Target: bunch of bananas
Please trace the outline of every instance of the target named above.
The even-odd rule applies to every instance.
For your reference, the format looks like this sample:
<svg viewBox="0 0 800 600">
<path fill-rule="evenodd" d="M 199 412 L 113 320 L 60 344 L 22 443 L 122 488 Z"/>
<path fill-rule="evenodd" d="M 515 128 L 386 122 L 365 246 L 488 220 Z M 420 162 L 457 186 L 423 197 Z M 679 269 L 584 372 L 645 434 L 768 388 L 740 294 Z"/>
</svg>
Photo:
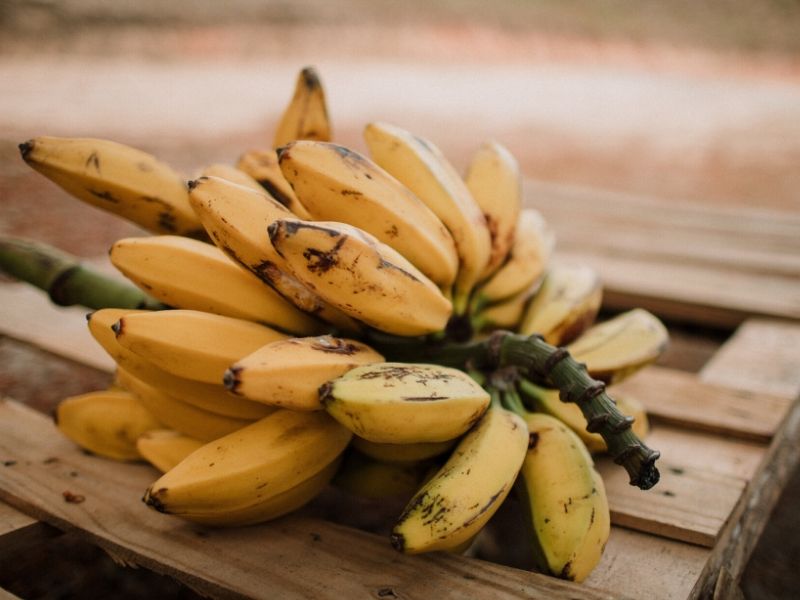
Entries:
<svg viewBox="0 0 800 600">
<path fill-rule="evenodd" d="M 393 529 L 390 543 L 403 552 L 460 551 L 468 546 L 513 489 L 528 515 L 532 554 L 542 571 L 580 582 L 597 563 L 610 530 L 607 497 L 589 452 L 608 451 L 631 472 L 632 482 L 646 489 L 658 479 L 653 463 L 658 455 L 638 440 L 648 432 L 643 408 L 630 397 L 616 410 L 604 389 L 655 360 L 667 343 L 667 331 L 653 315 L 637 309 L 592 328 L 602 299 L 599 278 L 589 267 L 551 264 L 554 236 L 537 210 L 523 207 L 520 170 L 513 156 L 497 142 L 486 143 L 476 152 L 463 179 L 433 143 L 390 124 L 372 122 L 364 131 L 370 157 L 329 141 L 331 136 L 323 89 L 313 68 L 305 68 L 277 130 L 273 150 L 248 151 L 234 166 L 212 165 L 190 182 L 150 155 L 108 140 L 39 137 L 19 146 L 26 163 L 78 198 L 130 220 L 157 235 L 118 240 L 110 250 L 111 261 L 130 281 L 171 310 L 137 310 L 135 306 L 107 306 L 88 315 L 89 331 L 119 365 L 112 388 L 66 399 L 57 408 L 57 427 L 84 449 L 118 460 L 145 459 L 165 473 L 145 491 L 144 501 L 154 509 L 208 525 L 240 525 L 270 520 L 304 505 L 332 481 L 348 491 L 376 498 L 402 494 L 411 497 Z"/>
</svg>

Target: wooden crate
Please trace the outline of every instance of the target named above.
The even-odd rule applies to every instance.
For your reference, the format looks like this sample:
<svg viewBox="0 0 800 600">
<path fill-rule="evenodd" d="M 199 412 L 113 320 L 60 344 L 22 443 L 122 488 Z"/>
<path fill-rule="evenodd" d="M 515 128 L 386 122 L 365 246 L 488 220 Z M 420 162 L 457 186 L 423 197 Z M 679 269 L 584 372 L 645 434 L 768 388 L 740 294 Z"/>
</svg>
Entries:
<svg viewBox="0 0 800 600">
<path fill-rule="evenodd" d="M 738 328 L 697 374 L 662 366 L 649 368 L 620 386 L 645 402 L 654 426 L 647 443 L 662 452 L 660 484 L 646 493 L 628 485 L 625 473 L 605 458 L 597 461 L 608 488 L 614 526 L 603 559 L 587 581 L 580 585 L 478 559 L 444 554 L 404 556 L 391 549 L 386 538 L 330 521 L 320 505 L 263 526 L 217 530 L 190 524 L 149 510 L 139 499 L 156 474 L 149 466 L 121 464 L 85 454 L 60 435 L 48 418 L 8 398 L 0 403 L 0 500 L 0 557 L 23 543 L 34 544 L 66 529 L 100 546 L 122 563 L 139 565 L 171 576 L 211 597 L 322 598 L 484 598 L 685 598 L 734 597 L 737 582 L 776 501 L 800 455 L 800 407 L 796 399 L 800 390 L 800 290 L 800 221 L 796 217 L 658 205 L 610 194 L 602 198 L 583 189 L 530 185 L 531 201 L 541 208 L 559 234 L 563 259 L 577 258 L 597 265 L 606 280 L 608 307 L 643 305 L 669 317 Z M 111 366 L 85 335 L 78 311 L 52 308 L 36 293 L 14 284 L 0 287 L 4 332 L 103 369 Z M 678 351 L 693 352 L 697 341 L 678 343 Z"/>
</svg>

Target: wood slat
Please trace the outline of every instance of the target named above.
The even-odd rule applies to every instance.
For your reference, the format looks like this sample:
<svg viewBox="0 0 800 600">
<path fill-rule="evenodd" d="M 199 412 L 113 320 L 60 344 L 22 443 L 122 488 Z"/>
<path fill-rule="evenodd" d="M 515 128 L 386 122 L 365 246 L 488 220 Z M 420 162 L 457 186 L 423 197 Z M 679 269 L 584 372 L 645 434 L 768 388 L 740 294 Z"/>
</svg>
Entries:
<svg viewBox="0 0 800 600">
<path fill-rule="evenodd" d="M 785 213 L 713 207 L 651 199 L 595 189 L 526 181 L 526 197 L 529 205 L 538 207 L 558 235 L 557 259 L 563 262 L 580 262 L 592 265 L 600 271 L 606 288 L 605 306 L 617 309 L 639 306 L 651 309 L 663 316 L 690 320 L 707 325 L 735 326 L 754 314 L 779 317 L 800 318 L 800 218 Z"/>
<path fill-rule="evenodd" d="M 22 554 L 35 552 L 38 547 L 61 534 L 58 530 L 21 512 L 0 500 L 0 564 L 14 559 Z M 3 460 L 0 464 L 0 469 L 4 470 L 16 466 L 8 464 L 9 460 Z"/>
<path fill-rule="evenodd" d="M 572 598 L 620 598 L 621 594 L 611 593 L 473 559 L 443 554 L 415 557 L 395 553 L 384 538 L 314 519 L 293 516 L 260 526 L 222 529 L 203 528 L 150 510 L 140 501 L 142 492 L 156 474 L 147 466 L 119 464 L 84 454 L 56 432 L 50 420 L 13 401 L 0 401 L 0 454 L 18 462 L 6 470 L 0 484 L 0 498 L 58 526 L 73 528 L 126 562 L 139 564 L 179 579 L 204 594 L 216 597 L 288 598 L 431 597 L 551 598 L 559 595 Z M 81 503 L 65 502 L 64 491 L 84 497 Z"/>
<path fill-rule="evenodd" d="M 692 429 L 717 433 L 744 439 L 750 439 L 766 443 L 771 439 L 790 408 L 792 402 L 784 397 L 701 382 L 696 375 L 671 369 L 653 366 L 644 370 L 613 389 L 633 396 L 643 403 L 650 418 Z"/>
</svg>

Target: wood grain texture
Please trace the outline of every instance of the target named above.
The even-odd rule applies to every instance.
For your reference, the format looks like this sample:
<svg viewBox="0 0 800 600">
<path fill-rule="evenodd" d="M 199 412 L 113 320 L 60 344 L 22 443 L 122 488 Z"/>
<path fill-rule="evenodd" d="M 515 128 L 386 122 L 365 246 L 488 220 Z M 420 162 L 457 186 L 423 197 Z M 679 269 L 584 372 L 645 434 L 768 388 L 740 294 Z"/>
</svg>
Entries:
<svg viewBox="0 0 800 600">
<path fill-rule="evenodd" d="M 270 524 L 244 528 L 212 529 L 191 524 L 151 511 L 139 501 L 143 490 L 157 476 L 151 468 L 142 465 L 120 464 L 84 454 L 59 434 L 48 419 L 12 401 L 0 401 L 0 454 L 17 461 L 0 481 L 0 499 L 60 528 L 73 528 L 124 562 L 138 564 L 179 579 L 204 594 L 215 597 L 287 598 L 430 597 L 552 598 L 557 596 L 592 599 L 622 597 L 611 593 L 489 563 L 446 554 L 417 557 L 395 553 L 384 538 L 303 516 L 280 519 Z M 83 498 L 79 503 L 65 501 L 64 491 Z"/>
<path fill-rule="evenodd" d="M 582 262 L 598 268 L 605 285 L 605 307 L 619 309 L 638 306 L 654 310 L 663 316 L 690 320 L 707 325 L 735 326 L 754 314 L 800 319 L 800 217 L 786 213 L 702 206 L 686 203 L 673 203 L 591 188 L 526 181 L 526 203 L 539 209 L 556 232 L 558 240 L 557 259 L 563 262 Z"/>
<path fill-rule="evenodd" d="M 784 397 L 701 382 L 696 375 L 660 367 L 650 367 L 614 388 L 631 395 L 643 403 L 651 419 L 695 430 L 706 431 L 743 439 L 749 439 L 767 443 L 775 433 L 791 405 L 791 401 Z"/>
<path fill-rule="evenodd" d="M 793 400 L 792 406 L 774 437 L 764 458 L 748 484 L 722 532 L 716 546 L 692 592 L 691 598 L 711 598 L 723 568 L 727 570 L 733 582 L 737 583 L 777 501 L 791 474 L 800 464 L 800 382 L 797 378 L 797 372 L 800 368 L 800 355 L 794 342 L 800 329 L 796 324 L 771 321 L 755 320 L 744 324 L 701 373 L 703 379 L 712 383 L 729 384 L 734 381 L 736 385 L 751 391 L 778 394 Z"/>
</svg>

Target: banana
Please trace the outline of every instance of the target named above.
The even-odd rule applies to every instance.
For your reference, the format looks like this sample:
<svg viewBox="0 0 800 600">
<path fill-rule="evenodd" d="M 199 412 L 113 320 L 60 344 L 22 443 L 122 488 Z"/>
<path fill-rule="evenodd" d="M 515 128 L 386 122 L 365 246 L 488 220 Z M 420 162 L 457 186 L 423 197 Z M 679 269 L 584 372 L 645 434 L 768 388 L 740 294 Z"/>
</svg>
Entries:
<svg viewBox="0 0 800 600">
<path fill-rule="evenodd" d="M 493 140 L 482 145 L 472 158 L 465 177 L 467 187 L 484 214 L 491 237 L 491 256 L 481 276 L 481 280 L 497 270 L 509 254 L 515 238 L 515 231 L 522 204 L 522 178 L 518 163 L 512 154 L 502 145 Z"/>
<path fill-rule="evenodd" d="M 443 288 L 449 287 L 455 279 L 458 268 L 458 258 L 452 237 L 437 216 L 410 191 L 392 176 L 365 157 L 345 147 L 329 143 L 297 140 L 278 150 L 281 170 L 314 220 L 346 222 L 371 234 L 400 253 L 429 278 Z"/>
<path fill-rule="evenodd" d="M 532 529 L 531 541 L 534 560 L 541 571 L 563 578 L 579 582 L 584 580 L 599 561 L 610 532 L 610 513 L 602 480 L 594 469 L 593 461 L 583 444 L 569 428 L 555 418 L 542 414 L 528 413 L 525 418 L 530 434 L 530 445 L 521 469 L 516 488 L 520 496 Z"/>
<path fill-rule="evenodd" d="M 143 458 L 163 473 L 171 469 L 190 454 L 202 446 L 203 442 L 170 429 L 158 429 L 145 432 L 136 441 L 136 449 Z"/>
<path fill-rule="evenodd" d="M 321 385 L 360 365 L 383 361 L 383 357 L 368 346 L 360 342 L 328 336 L 306 338 L 294 338 L 269 344 L 233 364 L 225 374 L 225 385 L 230 390 L 249 399 L 270 405 L 306 411 L 323 409 L 317 392 Z"/>
<path fill-rule="evenodd" d="M 141 356 L 171 374 L 197 381 L 221 385 L 225 371 L 233 363 L 272 342 L 287 339 L 287 336 L 267 327 L 252 322 L 200 311 L 184 310 L 168 310 L 122 316 L 112 327 L 118 343 L 125 348 Z"/>
<path fill-rule="evenodd" d="M 231 261 L 216 247 L 196 240 L 175 236 L 155 236 L 146 238 L 127 238 L 119 240 L 112 246 L 110 253 L 111 262 L 134 283 L 161 301 L 176 308 L 192 309 L 259 322 L 296 334 L 306 335 L 318 332 L 320 326 L 313 318 L 299 310 L 271 288 Z"/>
<path fill-rule="evenodd" d="M 422 442 L 407 444 L 376 443 L 354 435 L 351 445 L 362 454 L 379 462 L 397 464 L 417 463 L 440 455 L 451 449 L 456 443 L 456 439 L 447 440 L 439 442 Z"/>
<path fill-rule="evenodd" d="M 554 246 L 555 238 L 538 211 L 531 209 L 523 209 L 519 215 L 516 226 L 514 240 L 508 260 L 477 290 L 473 304 L 479 307 L 513 297 L 529 288 L 542 278 Z"/>
<path fill-rule="evenodd" d="M 253 177 L 272 198 L 292 212 L 296 217 L 306 220 L 310 220 L 311 216 L 302 204 L 283 175 L 278 162 L 278 157 L 275 150 L 249 150 L 241 156 L 237 164 L 237 168 Z"/>
<path fill-rule="evenodd" d="M 364 135 L 374 161 L 405 185 L 436 214 L 448 229 L 454 239 L 460 262 L 454 293 L 455 313 L 465 314 L 471 290 L 483 274 L 490 259 L 492 249 L 490 233 L 483 212 L 456 171 L 439 150 L 433 144 L 402 129 L 385 123 L 371 123 L 366 127 Z"/>
<path fill-rule="evenodd" d="M 267 235 L 267 228 L 274 220 L 292 216 L 289 211 L 263 192 L 256 192 L 217 177 L 207 177 L 191 182 L 190 202 L 215 243 L 220 248 L 232 259 L 268 284 L 297 307 L 332 324 L 342 331 L 355 332 L 359 330 L 359 326 L 354 320 L 325 302 L 309 290 L 289 273 L 288 267 L 272 246 Z"/>
<path fill-rule="evenodd" d="M 457 548 L 476 535 L 500 506 L 512 487 L 525 457 L 528 445 L 528 432 L 523 420 L 513 413 L 493 405 L 474 428 L 464 436 L 445 465 L 417 493 L 409 502 L 392 531 L 391 542 L 396 549 L 408 553 L 416 553 Z"/>
<path fill-rule="evenodd" d="M 531 299 L 537 293 L 541 283 L 537 281 L 527 289 L 511 297 L 488 306 L 479 311 L 473 321 L 473 330 L 478 331 L 485 329 L 516 329 Z"/>
<path fill-rule="evenodd" d="M 599 310 L 602 298 L 602 287 L 597 273 L 590 267 L 583 265 L 565 265 L 551 268 L 547 274 L 542 286 L 524 314 L 519 332 L 526 335 L 537 334 L 542 335 L 547 343 L 554 345 L 568 344 L 591 326 Z"/>
<path fill-rule="evenodd" d="M 230 165 L 218 163 L 214 163 L 201 170 L 199 174 L 195 179 L 200 179 L 204 177 L 216 177 L 247 188 L 260 193 L 264 193 L 264 189 L 260 183 L 248 173 L 236 167 Z"/>
<path fill-rule="evenodd" d="M 577 404 L 560 401 L 559 391 L 541 388 L 530 383 L 526 382 L 521 384 L 520 389 L 536 411 L 552 416 L 565 424 L 578 435 L 588 450 L 593 454 L 606 452 L 607 448 L 605 441 L 599 433 L 592 433 L 587 430 L 587 422 Z M 649 424 L 646 412 L 643 405 L 634 397 L 614 390 L 612 393 L 618 409 L 623 415 L 633 417 L 632 431 L 641 439 L 646 438 L 649 433 Z"/>
<path fill-rule="evenodd" d="M 281 219 L 269 225 L 270 240 L 277 251 L 286 261 L 295 277 L 326 301 L 352 317 L 382 331 L 407 336 L 417 336 L 444 330 L 452 311 L 452 304 L 434 284 L 401 255 L 365 232 L 341 223 L 325 222 L 305 222 L 297 220 Z"/>
<path fill-rule="evenodd" d="M 136 314 L 147 314 L 142 311 L 133 311 L 122 309 L 101 309 L 90 314 L 88 320 L 90 332 L 95 339 L 125 372 L 118 368 L 117 383 L 124 387 L 126 378 L 131 375 L 175 398 L 205 411 L 237 419 L 253 420 L 261 418 L 271 413 L 273 409 L 260 403 L 250 401 L 230 393 L 221 385 L 216 385 L 199 382 L 176 376 L 161 369 L 154 364 L 119 344 L 112 326 L 122 318 Z"/>
<path fill-rule="evenodd" d="M 588 329 L 577 339 L 566 347 L 575 360 L 585 363 L 592 377 L 611 384 L 620 382 L 657 359 L 666 348 L 669 340 L 668 331 L 657 317 L 642 309 L 634 309 Z"/>
<path fill-rule="evenodd" d="M 157 510 L 197 522 L 219 525 L 250 524 L 275 518 L 304 504 L 320 491 L 332 477 L 338 464 L 337 460 L 350 440 L 351 434 L 323 412 L 314 413 L 280 410 L 242 429 L 199 448 L 150 486 L 143 497 L 146 503 Z"/>
<path fill-rule="evenodd" d="M 186 184 L 178 173 L 151 155 L 119 143 L 100 139 L 43 137 L 32 139 L 20 145 L 21 154 L 26 163 L 75 197 L 91 205 L 116 214 L 137 224 L 149 231 L 204 238 L 204 231 L 189 204 Z"/>
<path fill-rule="evenodd" d="M 119 368 L 120 377 L 124 384 L 159 421 L 168 427 L 193 438 L 206 442 L 212 441 L 244 427 L 253 422 L 252 420 L 239 419 L 210 412 L 180 400 L 170 395 L 138 378 L 123 368 Z"/>
<path fill-rule="evenodd" d="M 103 390 L 66 398 L 59 403 L 54 414 L 56 425 L 63 434 L 84 449 L 105 457 L 123 461 L 140 460 L 141 457 L 136 447 L 136 439 L 146 432 L 164 427 L 153 414 L 130 392 L 115 390 Z"/>
<path fill-rule="evenodd" d="M 336 420 L 359 436 L 375 443 L 408 444 L 423 442 L 441 442 L 459 437 L 479 421 L 489 405 L 489 394 L 463 371 L 436 365 L 401 363 L 377 363 L 356 368 L 325 384 L 319 389 L 319 401 Z"/>
<path fill-rule="evenodd" d="M 365 456 L 357 452 L 349 452 L 343 460 L 340 468 L 332 482 L 333 485 L 351 494 L 367 498 L 377 499 L 401 496 L 408 498 L 421 486 L 428 468 L 423 464 L 402 464 L 381 462 Z"/>
<path fill-rule="evenodd" d="M 277 148 L 295 140 L 302 139 L 329 141 L 331 137 L 331 129 L 326 104 L 324 91 L 316 70 L 312 67 L 305 67 L 298 75 L 294 94 L 278 125 L 274 138 L 273 147 Z"/>
</svg>

